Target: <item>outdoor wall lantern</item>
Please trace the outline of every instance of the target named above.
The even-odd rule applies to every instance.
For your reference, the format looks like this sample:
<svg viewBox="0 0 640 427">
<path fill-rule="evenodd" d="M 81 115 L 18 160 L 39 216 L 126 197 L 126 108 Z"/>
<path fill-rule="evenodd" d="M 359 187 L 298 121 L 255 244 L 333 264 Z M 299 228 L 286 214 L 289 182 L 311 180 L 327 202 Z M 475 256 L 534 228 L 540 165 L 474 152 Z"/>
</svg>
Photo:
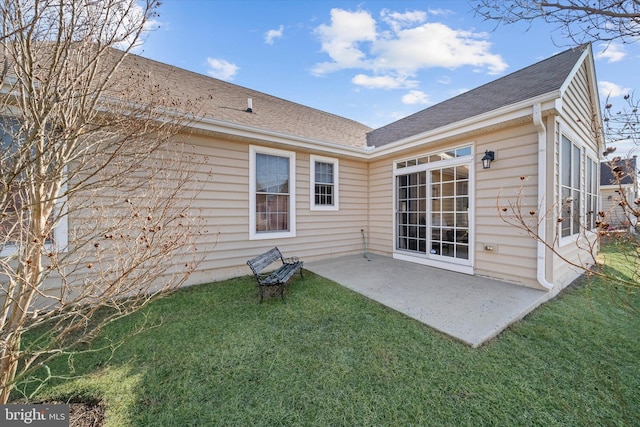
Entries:
<svg viewBox="0 0 640 427">
<path fill-rule="evenodd" d="M 483 164 L 483 169 L 489 169 L 490 167 L 491 162 L 495 160 L 495 155 L 494 151 L 490 151 L 486 150 L 485 153 L 484 157 L 481 159 Z"/>
</svg>

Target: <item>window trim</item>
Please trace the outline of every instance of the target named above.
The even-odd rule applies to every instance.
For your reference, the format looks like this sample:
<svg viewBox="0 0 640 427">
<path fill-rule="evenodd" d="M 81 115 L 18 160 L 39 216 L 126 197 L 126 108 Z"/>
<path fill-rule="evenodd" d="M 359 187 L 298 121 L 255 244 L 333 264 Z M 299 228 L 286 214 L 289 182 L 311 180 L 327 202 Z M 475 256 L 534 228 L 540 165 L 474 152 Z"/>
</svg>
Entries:
<svg viewBox="0 0 640 427">
<path fill-rule="evenodd" d="M 339 211 L 339 159 L 314 155 L 310 155 L 310 210 L 315 211 Z M 316 183 L 315 178 L 315 166 L 317 162 L 332 164 L 333 166 L 333 205 L 319 205 L 315 203 L 315 187 Z"/>
<path fill-rule="evenodd" d="M 258 240 L 287 238 L 296 237 L 296 184 L 295 180 L 296 160 L 296 156 L 295 152 L 265 147 L 250 145 L 249 152 L 249 240 Z M 256 154 L 263 154 L 289 158 L 289 231 L 258 232 L 256 228 L 256 178 L 257 174 L 256 165 Z"/>
<path fill-rule="evenodd" d="M 600 181 L 600 161 L 587 154 L 585 156 L 585 168 L 589 168 L 590 162 L 593 166 L 591 173 L 592 182 L 588 182 L 589 173 L 585 169 L 585 224 L 588 226 L 587 231 L 594 232 L 597 228 L 596 222 L 598 218 L 598 212 L 600 208 L 600 199 L 599 195 L 600 191 L 599 185 Z M 590 219 L 589 214 L 591 206 L 591 202 L 595 202 L 595 206 Z M 593 186 L 594 192 L 590 191 Z"/>
<path fill-rule="evenodd" d="M 565 208 L 567 203 L 576 203 L 572 196 L 576 190 L 578 194 L 578 207 L 580 210 L 580 216 L 577 221 L 582 221 L 582 213 L 584 205 L 583 201 L 584 185 L 583 168 L 584 148 L 581 144 L 577 143 L 575 138 L 563 132 L 560 135 L 559 188 L 559 214 L 563 221 L 559 223 L 559 230 L 561 242 L 568 241 L 572 241 L 581 234 L 581 227 L 574 224 L 574 210 L 572 205 L 570 216 L 565 216 Z M 563 177 L 565 173 L 563 164 L 566 155 L 569 155 L 568 163 L 569 167 L 569 178 L 570 182 L 568 188 L 563 182 Z M 578 182 L 574 182 L 575 178 L 574 161 L 576 160 L 573 155 L 575 149 L 578 149 L 578 166 L 579 170 L 578 177 Z M 563 193 L 567 187 L 570 193 L 569 197 L 570 201 L 565 200 Z M 564 145 L 565 138 L 569 144 L 569 153 L 565 153 Z M 563 228 L 568 225 L 569 229 L 569 235 L 563 236 Z"/>
<path fill-rule="evenodd" d="M 68 248 L 68 218 L 66 205 L 66 196 L 62 196 L 56 203 L 54 210 L 54 217 L 59 218 L 58 224 L 53 228 L 53 242 L 45 243 L 44 250 L 48 252 L 66 252 Z M 8 244 L 0 248 L 0 258 L 14 256 L 18 249 L 18 244 Z M 61 190 L 61 194 L 66 192 L 66 184 L 64 184 Z"/>
<path fill-rule="evenodd" d="M 408 166 L 396 167 L 399 161 L 393 160 L 393 190 L 392 194 L 394 206 L 390 219 L 393 226 L 393 237 L 392 250 L 393 258 L 397 259 L 471 275 L 475 274 L 475 255 L 476 231 L 475 198 L 476 180 L 474 155 L 476 147 L 475 142 L 467 145 L 455 148 L 455 149 L 471 147 L 471 154 L 449 159 Z M 408 252 L 397 249 L 398 234 L 397 219 L 398 210 L 397 209 L 398 191 L 396 177 L 402 175 L 423 171 L 455 166 L 469 165 L 468 190 L 468 225 L 469 235 L 468 248 L 469 252 L 468 259 L 460 259 L 452 257 L 444 257 Z M 438 152 L 427 152 L 422 157 L 440 153 Z M 431 207 L 426 211 L 431 213 Z M 431 185 L 430 177 L 427 182 Z"/>
<path fill-rule="evenodd" d="M 558 218 L 563 218 L 563 221 L 558 223 L 557 231 L 559 239 L 559 246 L 561 247 L 574 242 L 592 232 L 588 227 L 587 221 L 588 217 L 588 196 L 590 195 L 587 180 L 587 174 L 588 160 L 594 161 L 596 157 L 595 152 L 591 149 L 579 138 L 574 134 L 565 128 L 559 132 L 558 187 Z M 564 212 L 564 207 L 563 190 L 565 187 L 562 181 L 562 177 L 564 172 L 563 167 L 564 152 L 563 143 L 564 137 L 568 140 L 571 146 L 571 152 L 576 147 L 579 151 L 579 157 L 578 161 L 579 169 L 579 180 L 577 188 L 579 196 L 580 222 L 577 226 L 571 225 L 577 229 L 571 229 L 571 233 L 564 237 L 562 234 L 562 228 L 565 221 L 573 221 L 573 217 L 565 217 Z M 570 170 L 571 181 L 571 189 L 572 193 L 576 189 L 573 179 L 575 172 L 573 169 L 573 156 L 570 160 L 571 172 Z M 599 195 L 599 171 L 596 167 L 596 190 Z M 599 199 L 596 199 L 596 203 L 599 208 Z M 595 161 L 597 166 L 600 162 Z"/>
<path fill-rule="evenodd" d="M 58 218 L 58 222 L 53 229 L 53 241 L 45 243 L 44 248 L 45 252 L 67 252 L 69 242 L 68 229 L 68 223 L 67 198 L 66 194 L 67 190 L 67 184 L 65 180 L 61 186 L 59 193 L 63 195 L 55 202 L 53 218 Z M 0 247 L 0 258 L 4 258 L 14 256 L 18 250 L 19 244 L 8 243 L 4 246 Z M 3 115 L 2 118 L 19 119 L 12 116 Z M 66 176 L 67 171 L 65 165 L 64 172 Z"/>
</svg>

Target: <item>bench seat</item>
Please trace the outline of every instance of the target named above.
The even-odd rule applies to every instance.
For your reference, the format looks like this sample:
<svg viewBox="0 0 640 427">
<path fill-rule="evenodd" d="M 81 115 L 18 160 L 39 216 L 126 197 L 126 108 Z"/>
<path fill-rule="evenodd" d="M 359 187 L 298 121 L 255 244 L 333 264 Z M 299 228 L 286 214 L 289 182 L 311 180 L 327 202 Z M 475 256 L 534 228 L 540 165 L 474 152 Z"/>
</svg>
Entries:
<svg viewBox="0 0 640 427">
<path fill-rule="evenodd" d="M 284 296 L 285 285 L 294 274 L 299 271 L 303 279 L 302 268 L 304 263 L 296 257 L 284 258 L 278 248 L 274 248 L 247 261 L 247 263 L 253 272 L 256 278 L 260 292 L 260 303 L 264 298 L 264 291 L 265 287 L 275 287 L 279 293 L 284 303 L 286 303 Z M 278 260 L 282 263 L 276 270 L 263 273 L 261 272 Z"/>
</svg>

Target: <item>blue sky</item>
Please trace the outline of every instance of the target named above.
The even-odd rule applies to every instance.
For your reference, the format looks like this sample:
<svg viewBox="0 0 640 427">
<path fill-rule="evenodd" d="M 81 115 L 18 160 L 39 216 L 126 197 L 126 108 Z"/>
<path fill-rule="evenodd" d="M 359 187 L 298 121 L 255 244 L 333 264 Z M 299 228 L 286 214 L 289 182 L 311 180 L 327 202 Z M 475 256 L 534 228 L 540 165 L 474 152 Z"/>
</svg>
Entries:
<svg viewBox="0 0 640 427">
<path fill-rule="evenodd" d="M 542 22 L 530 26 L 524 23 L 499 27 L 474 15 L 468 1 L 415 1 L 245 0 L 163 0 L 157 19 L 158 28 L 149 33 L 138 53 L 146 57 L 230 82 L 358 121 L 372 127 L 379 127 L 572 47 L 559 31 Z M 601 98 L 610 95 L 615 106 L 631 89 L 639 89 L 640 42 L 633 44 L 593 44 Z"/>
</svg>

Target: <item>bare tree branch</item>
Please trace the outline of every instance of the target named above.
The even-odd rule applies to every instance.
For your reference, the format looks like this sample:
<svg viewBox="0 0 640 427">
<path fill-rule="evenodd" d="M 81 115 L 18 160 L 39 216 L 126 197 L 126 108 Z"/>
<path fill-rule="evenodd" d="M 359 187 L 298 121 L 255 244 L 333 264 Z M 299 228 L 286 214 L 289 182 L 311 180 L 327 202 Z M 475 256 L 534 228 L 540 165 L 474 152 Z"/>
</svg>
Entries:
<svg viewBox="0 0 640 427">
<path fill-rule="evenodd" d="M 553 25 L 560 31 L 562 36 L 577 44 L 594 41 L 611 41 L 618 40 L 631 43 L 637 41 L 640 36 L 640 3 L 636 0 L 600 0 L 596 2 L 585 0 L 570 0 L 553 2 L 529 0 L 512 0 L 508 1 L 494 0 L 475 0 L 472 7 L 476 14 L 487 20 L 492 20 L 500 24 L 526 23 L 530 25 L 535 21 L 540 20 Z"/>
<path fill-rule="evenodd" d="M 181 286 L 202 258 L 198 251 L 199 236 L 206 231 L 200 213 L 191 207 L 208 175 L 206 160 L 188 142 L 183 127 L 189 113 L 198 112 L 198 100 L 176 99 L 129 61 L 129 53 L 139 42 L 159 3 L 155 0 L 106 0 L 94 3 L 81 0 L 0 0 L 3 23 L 0 46 L 4 82 L 0 92 L 0 128 L 2 132 L 0 170 L 0 403 L 6 403 L 17 382 L 24 381 L 51 358 L 74 351 L 97 334 L 108 323 L 139 309 L 151 300 Z"/>
</svg>

